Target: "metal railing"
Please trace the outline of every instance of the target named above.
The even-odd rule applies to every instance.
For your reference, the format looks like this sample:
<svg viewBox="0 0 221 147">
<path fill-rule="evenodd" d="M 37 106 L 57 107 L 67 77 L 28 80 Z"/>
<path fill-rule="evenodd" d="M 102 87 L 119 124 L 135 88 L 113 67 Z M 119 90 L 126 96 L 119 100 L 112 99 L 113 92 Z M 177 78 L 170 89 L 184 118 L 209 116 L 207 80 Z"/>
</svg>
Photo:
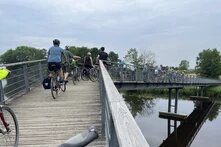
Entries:
<svg viewBox="0 0 221 147">
<path fill-rule="evenodd" d="M 122 64 L 111 62 L 110 63 L 112 64 L 108 67 L 108 71 L 111 77 L 114 81 L 122 81 L 120 82 L 127 81 L 145 82 L 148 83 L 175 83 L 193 85 L 198 83 L 203 84 L 208 84 L 212 85 L 217 84 L 221 84 L 221 80 L 215 79 L 211 79 L 200 77 L 195 76 L 197 75 L 192 75 L 186 74 L 183 72 L 172 70 L 165 69 L 163 70 L 159 70 L 153 67 L 144 68 L 146 67 L 144 67 L 127 64 Z"/>
<path fill-rule="evenodd" d="M 1 81 L 0 82 L 0 91 L 1 93 L 0 102 L 3 102 L 10 99 L 21 95 L 26 93 L 32 89 L 32 88 L 37 86 L 43 81 L 43 77 L 46 76 L 47 72 L 47 61 L 44 59 L 40 60 L 39 60 L 23 62 L 8 64 L 3 65 L 12 72 L 11 73 L 8 78 Z"/>
<path fill-rule="evenodd" d="M 149 147 L 149 146 L 146 140 L 141 131 L 137 125 L 124 100 L 116 88 L 112 80 L 102 62 L 103 61 L 99 61 L 100 67 L 99 81 L 100 85 L 100 94 L 102 106 L 102 133 L 105 134 L 107 142 L 107 146 L 112 147 Z"/>
</svg>

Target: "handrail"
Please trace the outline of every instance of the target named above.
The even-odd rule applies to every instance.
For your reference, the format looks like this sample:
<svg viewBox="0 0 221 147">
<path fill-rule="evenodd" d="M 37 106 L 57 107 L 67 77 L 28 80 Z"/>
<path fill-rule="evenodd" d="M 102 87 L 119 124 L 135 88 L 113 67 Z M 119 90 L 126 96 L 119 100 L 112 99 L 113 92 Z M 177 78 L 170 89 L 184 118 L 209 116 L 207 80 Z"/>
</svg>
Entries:
<svg viewBox="0 0 221 147">
<path fill-rule="evenodd" d="M 46 59 L 42 59 L 38 60 L 34 60 L 30 61 L 18 62 L 14 63 L 4 64 L 2 65 L 6 67 L 12 66 L 25 64 L 34 63 L 44 61 L 46 61 Z"/>
<path fill-rule="evenodd" d="M 0 102 L 4 102 L 10 99 L 21 95 L 28 92 L 33 88 L 40 84 L 43 80 L 43 77 L 46 76 L 47 67 L 46 64 L 46 59 L 42 59 L 40 60 L 36 60 L 24 62 L 12 63 L 8 64 L 4 64 L 3 66 L 8 67 L 10 67 L 11 74 L 9 76 L 6 80 L 0 81 L 0 94 L 1 92 L 0 98 Z"/>
<path fill-rule="evenodd" d="M 149 147 L 149 145 L 135 121 L 127 106 L 126 105 L 124 100 L 118 91 L 113 82 L 102 62 L 103 61 L 99 61 L 100 69 L 101 72 L 100 77 L 101 103 L 102 101 L 102 129 L 104 129 L 108 144 L 108 146 L 113 147 Z"/>
</svg>

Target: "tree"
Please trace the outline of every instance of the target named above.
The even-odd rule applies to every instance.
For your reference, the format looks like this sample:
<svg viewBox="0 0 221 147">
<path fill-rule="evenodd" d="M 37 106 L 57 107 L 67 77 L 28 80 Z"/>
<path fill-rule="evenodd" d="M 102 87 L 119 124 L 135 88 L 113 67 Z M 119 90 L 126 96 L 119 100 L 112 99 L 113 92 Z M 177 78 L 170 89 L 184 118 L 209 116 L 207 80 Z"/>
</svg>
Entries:
<svg viewBox="0 0 221 147">
<path fill-rule="evenodd" d="M 197 73 L 198 73 L 202 76 L 212 78 L 218 78 L 221 72 L 221 59 L 220 52 L 215 48 L 213 49 L 205 49 L 201 52 L 199 54 L 197 58 L 196 65 L 196 69 Z"/>
<path fill-rule="evenodd" d="M 16 50 L 10 49 L 3 54 L 2 54 L 0 58 L 1 58 L 1 62 L 6 63 L 12 63 L 26 61 L 42 59 L 45 59 L 47 54 L 47 53 L 46 49 L 38 49 L 31 47 L 24 46 L 20 46 L 15 49 Z"/>
<path fill-rule="evenodd" d="M 189 61 L 185 60 L 181 60 L 180 64 L 179 65 L 179 69 L 182 70 L 187 70 L 189 67 Z"/>
<path fill-rule="evenodd" d="M 110 52 L 109 53 L 109 58 L 111 61 L 112 62 L 117 62 L 119 57 L 118 54 L 112 51 Z"/>
<path fill-rule="evenodd" d="M 94 63 L 96 63 L 96 59 L 98 55 L 99 51 L 99 49 L 95 47 L 93 48 L 90 49 L 90 50 L 92 58 Z"/>
<path fill-rule="evenodd" d="M 125 60 L 126 61 L 133 64 L 137 66 L 137 65 L 141 65 L 142 61 L 141 57 L 138 56 L 138 50 L 137 52 L 136 48 L 131 48 L 131 50 L 130 48 L 124 58 Z"/>
<path fill-rule="evenodd" d="M 141 53 L 140 58 L 142 61 L 141 60 L 142 64 L 141 62 L 142 65 L 149 63 L 147 64 L 154 65 L 156 61 L 155 60 L 155 54 L 149 50 L 142 50 Z"/>
<path fill-rule="evenodd" d="M 74 55 L 79 56 L 83 58 L 88 54 L 86 53 L 90 51 L 90 49 L 86 47 L 80 47 L 70 46 L 69 49 Z"/>
</svg>

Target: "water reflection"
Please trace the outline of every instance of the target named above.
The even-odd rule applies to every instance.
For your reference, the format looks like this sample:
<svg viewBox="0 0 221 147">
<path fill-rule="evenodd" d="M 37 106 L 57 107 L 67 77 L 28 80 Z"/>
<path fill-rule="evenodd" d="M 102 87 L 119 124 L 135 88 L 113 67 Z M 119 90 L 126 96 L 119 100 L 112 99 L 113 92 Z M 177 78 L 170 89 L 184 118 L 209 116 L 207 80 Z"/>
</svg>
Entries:
<svg viewBox="0 0 221 147">
<path fill-rule="evenodd" d="M 213 107 L 208 116 L 208 120 L 212 121 L 218 117 L 220 111 L 219 111 L 221 104 L 218 102 L 216 102 Z"/>
<path fill-rule="evenodd" d="M 178 128 L 174 128 L 174 130 L 163 142 L 160 146 L 161 147 L 186 147 L 190 146 L 190 145 L 200 129 L 203 124 L 207 118 L 208 115 L 214 105 L 214 102 L 210 101 L 206 102 L 198 102 L 195 109 L 192 112 L 184 121 L 182 121 Z M 168 133 L 170 130 L 170 126 L 169 126 L 168 127 Z M 169 122 L 170 121 L 172 120 L 167 121 Z M 176 122 L 176 120 L 173 121 Z M 168 122 L 168 125 L 170 124 Z"/>
<path fill-rule="evenodd" d="M 128 107 L 130 111 L 134 118 L 135 117 L 139 114 L 140 115 L 148 114 L 146 115 L 149 115 L 153 113 L 152 107 L 153 108 L 155 106 L 154 99 L 152 98 L 148 98 L 148 99 L 142 96 L 138 95 L 136 95 L 124 94 L 125 101 L 128 105 Z"/>
<path fill-rule="evenodd" d="M 167 137 L 167 120 L 158 118 L 159 111 L 167 111 L 168 103 L 167 98 L 163 99 L 155 98 L 147 98 L 150 96 L 145 96 L 124 94 L 125 101 L 126 101 L 131 112 L 135 118 L 144 135 L 151 147 L 168 146 L 172 147 L 179 146 L 189 146 L 192 141 L 197 133 L 198 134 L 191 146 L 197 147 L 199 146 L 203 147 L 208 146 L 218 147 L 221 143 L 221 139 L 216 139 L 216 141 L 212 141 L 216 138 L 219 138 L 221 135 L 221 126 L 219 125 L 221 122 L 221 115 L 219 115 L 221 105 L 220 102 L 213 104 L 212 108 L 210 103 L 202 103 L 204 104 L 197 103 L 193 103 L 193 101 L 179 100 L 178 105 L 179 103 L 178 112 L 188 114 L 188 121 L 185 123 L 181 123 L 179 127 L 178 125 L 177 132 L 179 135 L 178 140 L 183 140 L 181 145 L 176 144 L 174 145 L 166 145 L 166 140 L 173 140 L 172 142 L 175 142 L 176 138 L 171 136 L 175 136 L 175 132 L 172 132 L 169 139 Z M 198 132 L 202 126 L 202 130 L 198 133 Z M 200 109 L 201 106 L 204 109 Z"/>
</svg>

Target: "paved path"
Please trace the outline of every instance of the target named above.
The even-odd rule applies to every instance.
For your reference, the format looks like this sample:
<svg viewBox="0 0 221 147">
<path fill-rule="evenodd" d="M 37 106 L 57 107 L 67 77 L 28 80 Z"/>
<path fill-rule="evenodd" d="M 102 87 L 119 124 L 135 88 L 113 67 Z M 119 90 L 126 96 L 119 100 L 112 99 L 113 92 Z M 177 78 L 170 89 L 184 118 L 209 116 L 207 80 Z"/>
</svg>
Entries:
<svg viewBox="0 0 221 147">
<path fill-rule="evenodd" d="M 67 86 L 67 90 L 65 93 L 61 92 L 58 98 L 54 100 L 51 95 L 50 90 L 44 90 L 41 86 L 34 89 L 27 94 L 17 99 L 12 101 L 9 105 L 15 112 L 18 119 L 20 130 L 20 134 L 19 147 L 55 147 L 62 143 L 69 138 L 78 133 L 88 128 L 92 123 L 96 126 L 100 133 L 101 127 L 101 109 L 98 83 L 94 82 L 84 82 L 82 81 L 76 85 L 74 85 L 70 82 Z M 93 142 L 88 146 L 95 147 L 101 147 L 105 146 L 105 141 L 102 136 L 101 138 Z"/>
</svg>

